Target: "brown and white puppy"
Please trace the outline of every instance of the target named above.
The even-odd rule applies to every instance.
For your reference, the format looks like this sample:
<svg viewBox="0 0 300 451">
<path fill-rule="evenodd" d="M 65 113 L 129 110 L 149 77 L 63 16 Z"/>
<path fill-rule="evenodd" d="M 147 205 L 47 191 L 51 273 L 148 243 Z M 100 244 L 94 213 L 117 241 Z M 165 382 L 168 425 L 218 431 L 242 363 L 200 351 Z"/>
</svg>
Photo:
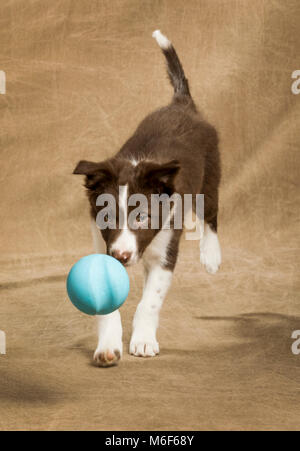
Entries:
<svg viewBox="0 0 300 451">
<path fill-rule="evenodd" d="M 168 74 L 174 89 L 172 103 L 145 117 L 133 135 L 113 158 L 97 163 L 85 161 L 80 161 L 73 173 L 86 175 L 86 186 L 91 207 L 92 229 L 95 251 L 101 253 L 106 252 L 118 259 L 125 265 L 131 265 L 143 258 L 145 269 L 145 284 L 143 294 L 134 316 L 132 337 L 130 344 L 130 353 L 136 356 L 149 357 L 159 354 L 159 346 L 156 336 L 159 319 L 159 312 L 171 282 L 173 272 L 177 258 L 179 242 L 182 230 L 164 229 L 161 223 L 159 229 L 143 228 L 134 229 L 127 224 L 122 229 L 118 227 L 121 218 L 116 218 L 117 228 L 101 230 L 97 227 L 95 219 L 101 207 L 96 206 L 98 196 L 104 193 L 111 194 L 115 197 L 118 209 L 122 213 L 126 223 L 130 208 L 127 201 L 132 194 L 141 193 L 148 198 L 153 194 L 166 194 L 171 195 L 175 192 L 181 194 L 204 194 L 205 203 L 204 212 L 205 226 L 200 245 L 200 259 L 210 273 L 216 273 L 221 262 L 221 254 L 217 234 L 218 190 L 220 178 L 220 166 L 217 134 L 214 128 L 205 121 L 198 111 L 191 96 L 187 79 L 175 50 L 170 41 L 157 30 L 153 35 L 166 57 Z M 122 354 L 122 326 L 119 310 L 111 314 L 99 317 L 99 340 L 94 359 L 99 365 L 106 366 L 114 364 L 119 360 Z M 140 222 L 148 221 L 152 211 L 149 210 L 140 215 Z M 119 186 L 123 187 L 121 197 L 119 193 Z"/>
</svg>

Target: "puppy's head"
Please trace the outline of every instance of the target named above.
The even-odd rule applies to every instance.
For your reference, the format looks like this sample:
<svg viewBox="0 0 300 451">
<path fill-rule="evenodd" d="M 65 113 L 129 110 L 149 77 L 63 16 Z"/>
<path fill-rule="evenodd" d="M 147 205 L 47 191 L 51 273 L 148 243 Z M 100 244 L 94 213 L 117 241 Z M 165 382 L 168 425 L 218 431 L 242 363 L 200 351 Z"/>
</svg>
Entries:
<svg viewBox="0 0 300 451">
<path fill-rule="evenodd" d="M 158 163 L 146 160 L 133 164 L 127 159 L 113 158 L 99 163 L 80 161 L 74 170 L 74 174 L 85 175 L 85 183 L 91 207 L 91 211 L 106 243 L 108 254 L 113 256 L 126 266 L 137 262 L 163 225 L 163 221 L 161 209 L 163 205 L 159 204 L 155 209 L 155 195 L 153 200 L 153 194 L 159 195 L 166 194 L 170 197 L 175 191 L 174 179 L 180 168 L 178 161 L 174 160 L 164 163 Z"/>
</svg>

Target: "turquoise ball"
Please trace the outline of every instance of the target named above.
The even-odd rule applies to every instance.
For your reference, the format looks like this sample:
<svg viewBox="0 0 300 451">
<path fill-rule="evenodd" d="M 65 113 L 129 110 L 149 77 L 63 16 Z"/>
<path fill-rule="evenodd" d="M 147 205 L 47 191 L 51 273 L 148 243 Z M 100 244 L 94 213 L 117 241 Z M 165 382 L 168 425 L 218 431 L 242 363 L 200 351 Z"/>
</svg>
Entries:
<svg viewBox="0 0 300 451">
<path fill-rule="evenodd" d="M 71 269 L 67 279 L 67 291 L 70 299 L 74 306 L 82 312 L 91 315 L 103 315 L 108 314 L 118 309 L 125 301 L 128 295 L 130 286 L 127 272 L 123 265 L 113 257 L 103 254 L 92 254 L 80 259 Z"/>
</svg>

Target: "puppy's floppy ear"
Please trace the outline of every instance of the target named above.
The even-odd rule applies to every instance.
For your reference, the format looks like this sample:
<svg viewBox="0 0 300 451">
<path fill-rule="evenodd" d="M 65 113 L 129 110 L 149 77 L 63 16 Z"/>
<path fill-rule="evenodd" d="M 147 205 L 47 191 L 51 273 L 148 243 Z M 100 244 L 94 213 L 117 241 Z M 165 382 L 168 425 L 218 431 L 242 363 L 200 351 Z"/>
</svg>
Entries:
<svg viewBox="0 0 300 451">
<path fill-rule="evenodd" d="M 114 180 L 116 176 L 113 170 L 112 166 L 108 161 L 97 163 L 84 160 L 81 160 L 77 165 L 72 174 L 86 175 L 86 179 L 85 186 L 89 189 L 101 188 L 110 182 Z"/>
<path fill-rule="evenodd" d="M 172 160 L 168 162 L 163 164 L 159 164 L 150 162 L 140 163 L 140 172 L 138 177 L 141 184 L 145 186 L 157 187 L 160 192 L 164 191 L 167 192 L 174 190 L 174 180 L 176 176 L 180 169 L 180 164 L 178 160 Z"/>
<path fill-rule="evenodd" d="M 96 171 L 99 165 L 99 163 L 92 162 L 84 160 L 80 160 L 73 172 L 73 174 L 85 175 L 89 175 Z"/>
</svg>

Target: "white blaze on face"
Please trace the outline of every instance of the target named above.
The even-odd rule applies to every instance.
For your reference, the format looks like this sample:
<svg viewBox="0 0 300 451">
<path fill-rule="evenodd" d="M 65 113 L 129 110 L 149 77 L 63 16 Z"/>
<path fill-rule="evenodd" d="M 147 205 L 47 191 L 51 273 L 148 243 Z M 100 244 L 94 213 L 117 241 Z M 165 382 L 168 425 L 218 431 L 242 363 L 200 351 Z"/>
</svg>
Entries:
<svg viewBox="0 0 300 451">
<path fill-rule="evenodd" d="M 116 251 L 122 254 L 122 253 L 127 252 L 131 253 L 131 257 L 127 264 L 132 264 L 138 261 L 138 253 L 136 237 L 134 233 L 128 229 L 128 185 L 119 187 L 119 205 L 120 215 L 123 219 L 122 229 L 115 242 L 111 244 L 110 253 Z"/>
</svg>

